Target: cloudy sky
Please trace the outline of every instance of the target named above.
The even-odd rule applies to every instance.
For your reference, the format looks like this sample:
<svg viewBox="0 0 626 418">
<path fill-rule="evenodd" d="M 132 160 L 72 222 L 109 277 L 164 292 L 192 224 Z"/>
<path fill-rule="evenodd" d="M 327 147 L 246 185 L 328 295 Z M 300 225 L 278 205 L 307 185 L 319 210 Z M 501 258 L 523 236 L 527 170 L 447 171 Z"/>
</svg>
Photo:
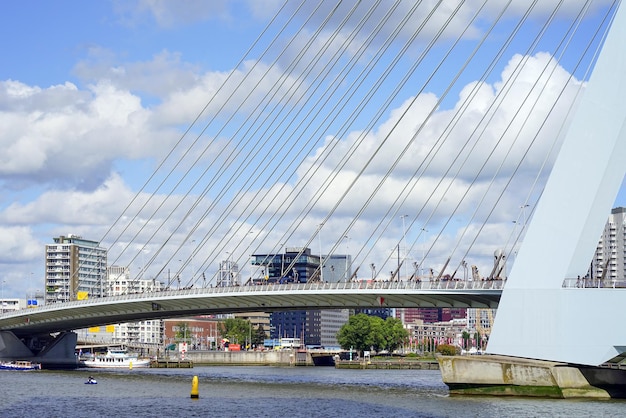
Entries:
<svg viewBox="0 0 626 418">
<path fill-rule="evenodd" d="M 232 256 L 245 266 L 249 254 L 307 245 L 317 252 L 351 252 L 367 276 L 371 262 L 386 270 L 402 235 L 402 257 L 418 262 L 426 252 L 433 255 L 431 265 L 439 268 L 457 242 L 479 240 L 472 245 L 475 261 L 484 271 L 490 267 L 482 260 L 507 243 L 532 210 L 522 209 L 540 193 L 533 186 L 538 168 L 553 161 L 550 141 L 529 148 L 533 138 L 557 137 L 567 112 L 584 85 L 586 66 L 577 67 L 574 55 L 566 52 L 556 66 L 557 42 L 511 42 L 486 76 L 478 70 L 479 54 L 451 86 L 449 82 L 465 58 L 456 52 L 442 69 L 420 55 L 430 39 L 436 39 L 433 55 L 439 60 L 455 39 L 462 39 L 462 48 L 470 52 L 483 38 L 505 4 L 505 0 L 477 1 L 446 1 L 425 21 L 429 9 L 411 10 L 414 2 L 382 2 L 384 8 L 351 10 L 349 1 L 333 12 L 334 2 L 292 2 L 281 10 L 281 0 L 171 0 L 1 2 L 0 11 L 2 62 L 0 69 L 0 197 L 0 272 L 4 297 L 20 297 L 43 288 L 44 246 L 57 236 L 73 233 L 111 247 L 110 262 L 129 264 L 135 273 L 148 263 L 147 275 L 186 269 L 187 276 L 204 271 L 211 277 L 217 261 Z M 400 71 L 392 74 L 376 92 L 373 80 L 338 111 L 331 110 L 344 86 L 353 82 L 407 14 L 413 16 L 395 36 L 391 49 L 379 58 L 387 63 L 423 22 L 419 35 L 397 66 L 407 71 L 413 61 L 424 63 L 383 107 L 386 96 L 401 81 Z M 508 127 L 529 85 L 544 76 L 542 89 L 520 134 L 510 133 Z M 514 1 L 489 39 L 501 40 L 480 47 L 491 58 L 529 3 Z M 587 12 L 581 34 L 571 39 L 581 44 L 612 2 L 597 0 Z M 529 14 L 530 30 L 539 31 L 558 1 L 543 1 Z M 161 205 L 160 223 L 143 213 L 139 222 L 124 224 L 139 211 L 125 210 L 135 196 L 150 209 Z M 583 2 L 567 0 L 556 14 L 556 29 L 568 26 Z M 269 113 L 278 121 L 290 108 L 303 111 L 288 127 L 285 122 L 272 133 L 269 122 L 249 122 Z M 339 66 L 330 70 L 331 53 L 342 50 L 343 65 L 356 56 L 354 71 L 339 84 Z M 483 130 L 483 140 L 466 150 L 469 160 L 463 163 L 458 151 L 472 129 Z M 494 152 L 510 165 L 496 168 L 496 157 L 485 164 L 470 156 Z M 495 216 L 483 202 L 490 193 L 503 195 Z M 502 137 L 528 137 L 508 149 L 495 146 Z M 317 115 L 313 101 L 321 102 L 331 87 L 339 90 Z M 251 177 L 268 165 L 284 168 L 280 173 Z M 154 227 L 141 238 L 131 239 L 139 223 Z M 518 174 L 516 193 L 503 186 L 514 171 Z M 232 160 L 233 166 L 220 172 L 213 161 Z M 157 181 L 174 184 L 180 177 L 182 186 L 159 190 Z M 246 126 L 257 128 L 253 142 L 243 131 Z M 301 153 L 276 151 L 295 143 Z M 533 135 L 546 117 L 554 123 Z M 370 18 L 357 34 L 358 22 L 370 12 Z M 469 250 L 460 247 L 455 258 L 461 260 Z M 165 241 L 175 243 L 175 249 L 160 249 Z M 309 205 L 304 198 L 318 194 L 320 198 Z M 337 172 L 323 193 L 318 188 Z M 369 44 L 365 34 L 381 31 Z M 177 179 L 158 174 L 166 170 L 178 175 Z M 334 115 L 333 123 L 320 122 L 325 115 Z M 323 49 L 326 54 L 317 62 L 313 56 Z M 458 208 L 448 202 L 463 197 Z M 266 136 L 269 141 L 266 149 L 259 145 Z M 283 142 L 275 140 L 283 126 Z M 389 18 L 381 29 L 374 24 Z M 281 213 L 280 222 L 268 213 Z M 441 136 L 452 138 L 438 145 Z M 352 120 L 350 111 L 361 109 Z M 132 225 L 126 237 L 124 225 Z M 411 141 L 418 132 L 422 140 Z M 306 51 L 304 62 L 298 52 Z"/>
</svg>

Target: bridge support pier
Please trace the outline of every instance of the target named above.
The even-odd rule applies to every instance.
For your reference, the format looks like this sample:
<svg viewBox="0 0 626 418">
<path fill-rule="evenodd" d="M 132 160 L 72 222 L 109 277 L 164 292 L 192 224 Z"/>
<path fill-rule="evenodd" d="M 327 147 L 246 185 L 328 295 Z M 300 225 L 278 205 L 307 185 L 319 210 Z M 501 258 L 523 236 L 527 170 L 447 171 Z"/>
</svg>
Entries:
<svg viewBox="0 0 626 418">
<path fill-rule="evenodd" d="M 516 395 L 561 398 L 626 398 L 626 369 L 577 365 L 542 360 L 538 360 L 496 355 L 484 355 L 482 356 L 438 356 L 438 360 L 443 381 L 449 388 L 451 394 L 475 395 Z"/>
<path fill-rule="evenodd" d="M 17 337 L 13 332 L 3 330 L 0 334 L 0 360 L 7 361 L 29 361 L 39 363 L 46 369 L 59 369 L 74 368 L 78 367 L 78 360 L 75 352 L 77 340 L 77 334 L 70 331 L 60 333 L 56 335 L 42 334 Z"/>
</svg>

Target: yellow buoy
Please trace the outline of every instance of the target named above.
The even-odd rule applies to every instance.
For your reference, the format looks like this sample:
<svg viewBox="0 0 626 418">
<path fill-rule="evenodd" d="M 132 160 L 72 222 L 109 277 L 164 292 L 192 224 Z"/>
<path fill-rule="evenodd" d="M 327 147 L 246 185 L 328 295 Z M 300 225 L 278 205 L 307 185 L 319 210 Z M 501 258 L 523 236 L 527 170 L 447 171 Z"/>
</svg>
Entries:
<svg viewBox="0 0 626 418">
<path fill-rule="evenodd" d="M 131 360 L 129 363 L 129 369 L 133 370 L 132 369 L 133 367 L 132 362 Z"/>
<path fill-rule="evenodd" d="M 195 399 L 199 398 L 198 383 L 198 377 L 196 376 L 194 376 L 192 380 L 191 396 L 189 396 L 193 399 Z"/>
</svg>

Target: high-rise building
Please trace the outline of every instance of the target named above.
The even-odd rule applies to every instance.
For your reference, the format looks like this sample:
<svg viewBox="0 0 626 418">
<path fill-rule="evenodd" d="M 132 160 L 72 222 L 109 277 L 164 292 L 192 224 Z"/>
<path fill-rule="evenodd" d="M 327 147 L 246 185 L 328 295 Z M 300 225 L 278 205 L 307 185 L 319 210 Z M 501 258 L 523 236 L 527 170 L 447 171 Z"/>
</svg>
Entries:
<svg viewBox="0 0 626 418">
<path fill-rule="evenodd" d="M 588 272 L 587 277 L 592 279 L 605 281 L 604 285 L 616 281 L 623 281 L 626 277 L 626 208 L 622 207 L 618 207 L 612 209 L 604 229 L 601 236 Z M 595 281 L 596 285 L 600 281 Z M 587 283 L 589 286 L 594 284 Z"/>
<path fill-rule="evenodd" d="M 54 238 L 54 244 L 47 244 L 45 251 L 45 293 L 44 300 L 45 304 L 69 301 L 87 297 L 100 297 L 105 294 L 104 285 L 106 275 L 107 259 L 107 250 L 99 246 L 97 241 L 88 240 L 76 235 L 70 234 Z"/>
</svg>

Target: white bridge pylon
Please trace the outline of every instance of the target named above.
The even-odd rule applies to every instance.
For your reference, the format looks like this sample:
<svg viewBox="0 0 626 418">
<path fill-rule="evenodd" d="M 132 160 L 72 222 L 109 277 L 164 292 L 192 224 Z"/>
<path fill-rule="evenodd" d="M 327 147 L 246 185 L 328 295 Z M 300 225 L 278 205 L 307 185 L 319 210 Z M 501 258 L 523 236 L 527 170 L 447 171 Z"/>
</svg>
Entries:
<svg viewBox="0 0 626 418">
<path fill-rule="evenodd" d="M 563 288 L 564 280 L 585 276 L 599 238 L 625 175 L 626 167 L 626 133 L 624 124 L 626 119 L 626 55 L 623 48 L 626 43 L 626 9 L 622 3 L 618 9 L 586 89 L 576 110 L 551 174 L 533 216 L 504 290 L 487 349 L 490 353 L 535 359 L 559 361 L 585 365 L 599 365 L 626 351 L 626 329 L 616 325 L 613 319 L 619 316 L 626 301 L 626 289 L 594 288 Z"/>
</svg>

